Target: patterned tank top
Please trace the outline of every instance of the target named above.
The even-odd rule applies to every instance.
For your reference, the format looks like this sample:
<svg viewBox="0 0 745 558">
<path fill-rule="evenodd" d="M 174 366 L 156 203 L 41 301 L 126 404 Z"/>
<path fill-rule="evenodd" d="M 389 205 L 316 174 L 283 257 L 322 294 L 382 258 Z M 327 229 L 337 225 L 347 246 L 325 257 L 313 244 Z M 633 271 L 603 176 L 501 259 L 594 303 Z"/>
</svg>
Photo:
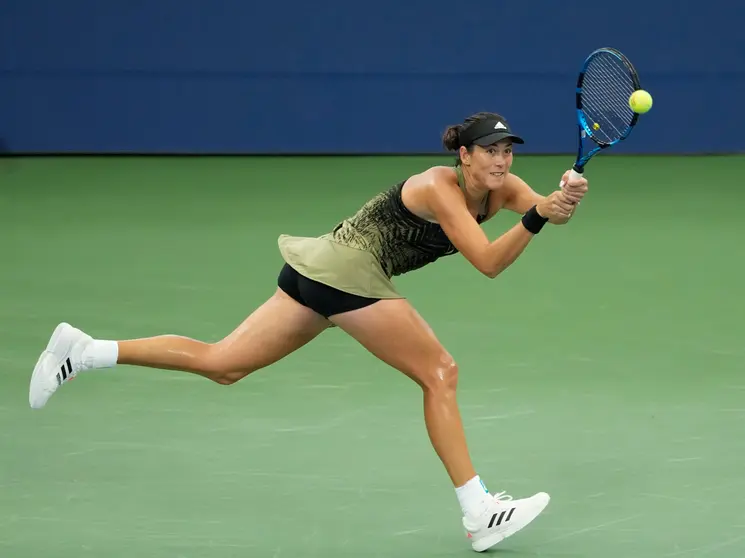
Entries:
<svg viewBox="0 0 745 558">
<path fill-rule="evenodd" d="M 388 277 L 400 275 L 422 267 L 442 257 L 458 253 L 439 224 L 429 222 L 412 213 L 403 203 L 401 195 L 404 181 L 370 199 L 355 215 L 339 223 L 328 236 L 337 243 L 373 253 Z M 481 223 L 486 216 L 486 202 L 476 220 Z M 460 184 L 463 189 L 462 174 L 458 172 Z"/>
</svg>

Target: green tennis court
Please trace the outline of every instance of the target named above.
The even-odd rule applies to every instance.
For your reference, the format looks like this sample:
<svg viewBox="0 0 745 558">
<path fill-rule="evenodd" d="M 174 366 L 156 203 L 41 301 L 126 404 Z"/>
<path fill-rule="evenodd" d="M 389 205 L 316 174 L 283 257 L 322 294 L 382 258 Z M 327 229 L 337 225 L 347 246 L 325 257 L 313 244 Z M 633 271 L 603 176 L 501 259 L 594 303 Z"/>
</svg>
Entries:
<svg viewBox="0 0 745 558">
<path fill-rule="evenodd" d="M 0 518 L 0 556 L 198 558 L 257 557 L 428 557 L 473 555 L 460 527 L 460 512 L 452 487 L 425 434 L 419 389 L 337 330 L 328 331 L 303 350 L 229 388 L 183 373 L 124 367 L 85 374 L 61 390 L 42 411 L 32 411 L 27 404 L 29 375 L 54 326 L 63 319 L 99 338 L 118 339 L 172 333 L 208 340 L 220 339 L 274 291 L 281 262 L 276 243 L 279 234 L 314 235 L 324 233 L 374 193 L 427 165 L 452 162 L 452 157 L 1 158 L 0 163 L 0 331 Z M 543 490 L 553 495 L 549 509 L 533 525 L 488 553 L 495 555 L 587 558 L 738 557 L 745 555 L 745 514 L 741 509 L 745 452 L 745 325 L 745 253 L 741 202 L 745 157 L 600 157 L 588 169 L 591 191 L 570 226 L 545 228 L 515 265 L 494 281 L 481 276 L 460 255 L 445 259 L 396 281 L 460 364 L 460 402 L 474 462 L 490 489 L 521 497 Z M 543 194 L 553 190 L 573 157 L 517 156 L 514 170 Z M 518 220 L 506 212 L 485 225 L 492 239 Z"/>
</svg>

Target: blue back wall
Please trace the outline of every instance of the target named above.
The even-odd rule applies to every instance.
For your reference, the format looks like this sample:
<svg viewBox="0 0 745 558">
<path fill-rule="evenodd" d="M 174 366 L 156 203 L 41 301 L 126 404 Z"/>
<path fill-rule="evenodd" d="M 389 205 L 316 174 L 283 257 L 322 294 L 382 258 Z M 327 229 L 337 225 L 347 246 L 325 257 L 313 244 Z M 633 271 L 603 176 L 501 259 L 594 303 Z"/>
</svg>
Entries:
<svg viewBox="0 0 745 558">
<path fill-rule="evenodd" d="M 261 2 L 250 0 L 0 0 L 0 141 L 12 152 L 255 153 L 306 153 L 439 152 L 442 130 L 476 110 L 501 111 L 527 140 L 522 152 L 573 152 L 576 144 L 573 88 L 582 59 L 597 46 L 613 46 L 625 52 L 640 71 L 643 86 L 654 94 L 655 105 L 620 151 L 654 153 L 745 152 L 745 40 L 741 32 L 745 8 L 731 0 L 686 1 L 656 0 L 634 3 L 539 0 L 531 2 L 447 2 L 443 0 L 352 2 L 337 0 Z"/>
</svg>

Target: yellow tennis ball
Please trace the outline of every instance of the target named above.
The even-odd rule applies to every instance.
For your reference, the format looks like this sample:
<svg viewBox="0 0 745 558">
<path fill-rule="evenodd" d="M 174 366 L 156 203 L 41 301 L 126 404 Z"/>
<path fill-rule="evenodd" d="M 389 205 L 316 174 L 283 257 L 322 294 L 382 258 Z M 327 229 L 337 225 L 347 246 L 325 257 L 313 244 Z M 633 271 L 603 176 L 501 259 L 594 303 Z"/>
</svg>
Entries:
<svg viewBox="0 0 745 558">
<path fill-rule="evenodd" d="M 600 127 L 599 122 L 598 124 L 597 122 L 593 124 L 593 128 L 594 130 L 598 130 Z"/>
<path fill-rule="evenodd" d="M 652 96 L 646 90 L 637 90 L 629 97 L 629 105 L 632 111 L 636 113 L 641 114 L 648 112 L 652 108 L 653 102 Z"/>
</svg>

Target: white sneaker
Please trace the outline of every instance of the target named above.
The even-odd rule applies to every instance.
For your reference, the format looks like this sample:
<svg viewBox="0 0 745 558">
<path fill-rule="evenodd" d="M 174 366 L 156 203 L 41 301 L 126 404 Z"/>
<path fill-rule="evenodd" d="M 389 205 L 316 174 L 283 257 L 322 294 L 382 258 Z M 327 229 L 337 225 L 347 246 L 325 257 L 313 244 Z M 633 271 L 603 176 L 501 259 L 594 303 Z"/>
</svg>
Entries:
<svg viewBox="0 0 745 558">
<path fill-rule="evenodd" d="M 473 517 L 467 516 L 463 518 L 463 525 L 475 551 L 482 552 L 490 548 L 528 525 L 545 509 L 551 497 L 543 491 L 528 498 L 513 501 L 511 497 L 503 492 L 492 495 L 493 501 L 488 508 L 480 517 Z"/>
<path fill-rule="evenodd" d="M 76 376 L 78 372 L 84 368 L 82 357 L 83 350 L 93 339 L 88 335 L 66 323 L 62 323 L 57 326 L 52 335 L 45 350 L 40 355 L 33 372 L 29 389 L 29 403 L 32 408 L 37 409 L 42 408 L 59 387 Z"/>
</svg>

